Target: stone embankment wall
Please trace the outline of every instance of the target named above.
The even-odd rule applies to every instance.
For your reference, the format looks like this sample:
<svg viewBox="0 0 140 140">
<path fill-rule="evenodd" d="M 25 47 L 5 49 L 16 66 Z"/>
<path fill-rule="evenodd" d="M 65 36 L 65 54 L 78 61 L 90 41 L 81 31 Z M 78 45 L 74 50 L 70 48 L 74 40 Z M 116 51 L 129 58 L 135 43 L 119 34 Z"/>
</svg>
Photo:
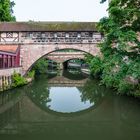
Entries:
<svg viewBox="0 0 140 140">
<path fill-rule="evenodd" d="M 0 69 L 0 76 L 11 76 L 14 72 L 14 70 L 17 74 L 18 73 L 22 74 L 22 67 L 15 67 L 17 68 L 12 68 L 4 69 Z"/>
<path fill-rule="evenodd" d="M 2 91 L 10 89 L 12 85 L 12 80 L 11 76 L 0 76 L 0 91 Z"/>
<path fill-rule="evenodd" d="M 0 69 L 0 91 L 2 91 L 10 89 L 12 84 L 12 78 L 11 77 L 14 72 L 22 74 L 22 68 L 21 67 L 17 67 L 17 68 L 2 69 Z"/>
</svg>

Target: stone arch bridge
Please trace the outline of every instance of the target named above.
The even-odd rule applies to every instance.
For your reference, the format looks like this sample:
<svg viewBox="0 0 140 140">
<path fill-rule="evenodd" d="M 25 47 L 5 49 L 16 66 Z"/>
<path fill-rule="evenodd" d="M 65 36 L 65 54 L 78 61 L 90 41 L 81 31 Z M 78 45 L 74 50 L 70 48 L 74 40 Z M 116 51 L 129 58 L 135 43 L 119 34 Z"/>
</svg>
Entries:
<svg viewBox="0 0 140 140">
<path fill-rule="evenodd" d="M 20 56 L 19 61 L 20 59 L 21 73 L 24 75 L 32 66 L 37 60 L 51 53 L 59 50 L 70 49 L 78 50 L 89 54 L 94 55 L 92 56 L 100 55 L 100 51 L 98 47 L 97 46 L 101 41 L 103 36 L 97 31 L 96 27 L 96 23 L 88 22 L 13 22 L 9 23 L 3 22 L 5 23 L 0 23 L 0 51 L 2 51 L 3 46 L 8 46 L 12 51 L 12 46 L 16 46 L 21 49 L 20 50 Z M 9 58 L 7 61 L 8 61 L 9 64 Z"/>
</svg>

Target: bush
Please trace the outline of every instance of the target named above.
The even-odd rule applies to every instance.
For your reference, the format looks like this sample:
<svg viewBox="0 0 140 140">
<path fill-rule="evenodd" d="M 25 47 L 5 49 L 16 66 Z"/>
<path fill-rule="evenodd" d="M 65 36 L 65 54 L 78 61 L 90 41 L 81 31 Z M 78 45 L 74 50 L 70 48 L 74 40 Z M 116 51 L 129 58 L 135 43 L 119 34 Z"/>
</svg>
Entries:
<svg viewBox="0 0 140 140">
<path fill-rule="evenodd" d="M 118 86 L 118 92 L 124 94 L 122 93 L 130 94 L 131 92 L 129 91 L 133 91 L 133 90 L 135 86 L 131 84 L 124 80 L 120 81 L 120 82 Z"/>
<path fill-rule="evenodd" d="M 96 56 L 97 57 L 94 57 L 90 55 L 86 55 L 85 57 L 85 61 L 89 64 L 90 68 L 90 71 L 92 75 L 96 76 L 100 76 L 103 70 L 103 62 L 100 58 Z"/>
<path fill-rule="evenodd" d="M 25 78 L 23 77 L 18 73 L 14 72 L 14 74 L 12 76 L 12 87 L 17 87 L 22 86 L 26 84 L 27 84 L 27 82 Z"/>
<path fill-rule="evenodd" d="M 48 63 L 46 59 L 41 59 L 37 61 L 33 68 L 34 71 L 35 69 L 35 73 L 46 73 L 46 71 L 48 67 Z"/>
<path fill-rule="evenodd" d="M 35 74 L 35 70 L 31 70 L 33 71 L 30 71 L 27 75 L 28 78 L 34 78 Z"/>
<path fill-rule="evenodd" d="M 138 0 L 134 1 L 126 0 L 125 1 L 121 0 L 117 0 L 117 3 L 115 0 L 111 0 L 109 4 L 108 13 L 109 11 L 109 17 L 105 17 L 101 19 L 97 26 L 100 32 L 104 34 L 104 39 L 99 45 L 102 55 L 103 64 L 102 67 L 102 83 L 109 87 L 112 87 L 116 89 L 119 93 L 129 95 L 140 96 L 139 92 L 140 92 L 140 59 L 140 43 L 139 36 L 140 38 L 139 30 L 139 26 L 140 18 L 139 14 L 135 14 L 140 12 L 139 11 L 139 4 L 136 4 Z M 124 15 L 121 18 L 117 15 L 120 15 L 120 14 Z M 102 2 L 106 1 L 107 0 L 102 0 Z M 93 71 L 94 73 L 97 71 Z"/>
<path fill-rule="evenodd" d="M 138 92 L 140 91 L 138 87 L 139 87 L 140 69 L 140 67 L 139 58 L 138 58 L 134 60 L 128 57 L 129 58 L 127 61 L 123 61 L 125 60 L 121 58 L 125 57 L 121 54 L 123 56 L 120 56 L 120 54 L 111 52 L 113 53 L 110 55 L 104 55 L 103 59 L 96 57 L 86 56 L 86 59 L 90 66 L 90 70 L 92 75 L 94 76 L 98 76 L 99 75 L 101 79 L 101 84 L 107 85 L 105 86 L 108 87 L 112 87 L 118 91 L 118 93 L 129 95 L 139 96 Z"/>
</svg>

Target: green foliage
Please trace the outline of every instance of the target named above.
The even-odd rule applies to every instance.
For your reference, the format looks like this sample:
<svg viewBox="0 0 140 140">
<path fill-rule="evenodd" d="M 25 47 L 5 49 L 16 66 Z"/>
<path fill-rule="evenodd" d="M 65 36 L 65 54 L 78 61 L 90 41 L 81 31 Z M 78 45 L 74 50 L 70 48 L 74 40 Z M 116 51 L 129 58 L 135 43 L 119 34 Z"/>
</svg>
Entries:
<svg viewBox="0 0 140 140">
<path fill-rule="evenodd" d="M 125 80 L 120 81 L 122 80 L 118 81 L 121 83 L 119 83 L 117 89 L 118 87 L 118 92 L 122 94 L 125 93 L 128 95 L 132 92 L 129 91 L 131 91 L 135 92 L 133 90 L 135 86 L 134 85 L 129 83 Z"/>
<path fill-rule="evenodd" d="M 13 9 L 12 9 L 15 4 L 13 1 L 11 3 L 10 0 L 0 0 L 0 21 L 15 21 L 15 16 L 11 15 L 13 14 Z"/>
<path fill-rule="evenodd" d="M 19 74 L 15 72 L 14 73 L 12 76 L 12 87 L 17 87 L 22 86 L 26 84 L 27 84 L 27 83 L 26 79 Z"/>
<path fill-rule="evenodd" d="M 27 77 L 32 78 L 34 78 L 35 74 L 35 70 L 31 70 L 33 71 L 28 72 Z"/>
<path fill-rule="evenodd" d="M 35 64 L 33 68 L 33 71 L 34 69 L 36 73 L 46 73 L 46 71 L 48 67 L 48 63 L 46 59 L 42 58 L 43 59 L 39 59 Z"/>
<path fill-rule="evenodd" d="M 90 70 L 91 74 L 93 74 L 95 76 L 99 75 L 98 76 L 102 73 L 102 67 L 103 69 L 102 65 L 103 61 L 98 57 L 94 57 L 88 54 L 88 55 L 85 56 L 85 59 L 86 61 L 89 65 L 90 66 Z"/>
<path fill-rule="evenodd" d="M 103 75 L 101 75 L 102 81 L 100 81 L 108 87 L 112 87 L 116 89 L 119 93 L 124 94 L 138 96 L 140 92 L 140 82 L 139 84 L 140 78 L 140 41 L 138 37 L 138 33 L 140 30 L 140 9 L 140 1 L 138 0 L 132 1 L 134 0 L 111 0 L 109 6 L 108 13 L 109 11 L 109 17 L 105 17 L 101 19 L 98 25 L 98 30 L 104 34 L 104 40 L 100 45 L 101 50 L 102 54 L 102 58 L 94 57 L 96 58 L 90 58 L 89 60 L 91 68 L 91 72 L 95 75 L 99 72 Z M 102 0 L 101 3 L 105 2 L 107 0 Z"/>
<path fill-rule="evenodd" d="M 81 93 L 81 99 L 82 101 L 86 101 L 89 100 L 91 104 L 92 103 L 93 103 L 95 104 L 99 102 L 99 100 L 101 100 L 105 95 L 106 94 L 110 91 L 103 86 L 99 85 L 99 81 L 98 80 L 96 81 L 95 79 L 91 81 L 91 78 L 90 80 L 86 80 L 88 81 L 83 85 L 85 86 L 79 87 L 78 88 Z"/>
<path fill-rule="evenodd" d="M 41 75 L 36 77 L 37 78 L 35 81 L 34 80 L 30 86 L 30 88 L 33 90 L 27 90 L 28 97 L 29 95 L 33 101 L 38 104 L 45 105 L 46 108 L 46 104 L 49 102 L 50 102 L 49 94 L 50 92 L 49 93 L 48 81 L 46 80 L 47 76 L 45 77 L 44 75 Z"/>
</svg>

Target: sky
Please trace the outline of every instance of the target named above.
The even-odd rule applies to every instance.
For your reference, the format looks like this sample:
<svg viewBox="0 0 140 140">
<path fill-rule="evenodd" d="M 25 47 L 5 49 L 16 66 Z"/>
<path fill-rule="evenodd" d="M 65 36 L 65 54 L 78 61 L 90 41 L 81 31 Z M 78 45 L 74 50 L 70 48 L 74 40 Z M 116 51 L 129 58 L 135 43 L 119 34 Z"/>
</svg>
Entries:
<svg viewBox="0 0 140 140">
<path fill-rule="evenodd" d="M 105 4 L 100 4 L 100 0 L 13 0 L 15 3 L 16 4 L 13 9 L 14 10 L 14 14 L 16 17 L 17 21 L 27 21 L 31 20 L 36 21 L 75 21 L 96 22 L 100 20 L 103 17 L 108 15 L 107 11 L 106 11 L 108 6 L 108 2 L 104 3 Z"/>
</svg>

